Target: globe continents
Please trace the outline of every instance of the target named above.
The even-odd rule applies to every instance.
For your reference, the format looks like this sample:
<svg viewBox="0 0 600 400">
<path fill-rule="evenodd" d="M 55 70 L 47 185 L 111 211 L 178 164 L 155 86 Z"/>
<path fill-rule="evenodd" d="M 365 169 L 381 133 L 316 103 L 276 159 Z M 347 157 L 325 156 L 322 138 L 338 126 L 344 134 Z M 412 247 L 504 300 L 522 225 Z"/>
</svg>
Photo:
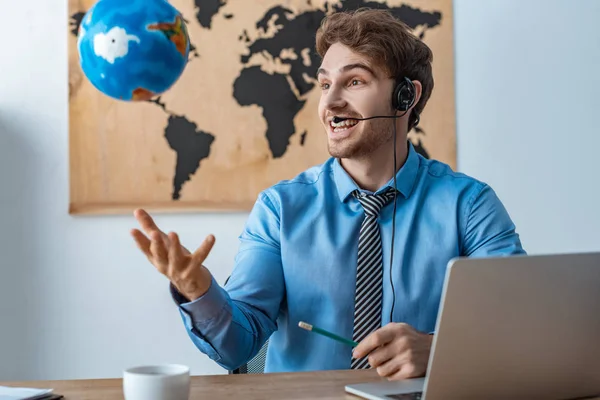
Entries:
<svg viewBox="0 0 600 400">
<path fill-rule="evenodd" d="M 78 48 L 80 65 L 85 75 L 98 90 L 112 98 L 128 101 L 140 101 L 147 100 L 168 90 L 180 77 L 187 63 L 189 50 L 189 38 L 184 20 L 181 14 L 165 0 L 99 0 L 84 16 L 78 32 Z"/>
</svg>

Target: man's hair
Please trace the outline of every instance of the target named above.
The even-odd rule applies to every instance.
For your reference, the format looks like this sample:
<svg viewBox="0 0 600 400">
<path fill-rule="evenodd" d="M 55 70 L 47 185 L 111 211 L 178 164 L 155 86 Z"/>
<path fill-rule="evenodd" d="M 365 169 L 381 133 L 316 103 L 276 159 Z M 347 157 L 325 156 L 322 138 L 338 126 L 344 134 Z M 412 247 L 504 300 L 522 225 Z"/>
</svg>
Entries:
<svg viewBox="0 0 600 400">
<path fill-rule="evenodd" d="M 409 26 L 392 15 L 390 10 L 361 8 L 353 11 L 340 12 L 334 13 L 324 18 L 316 34 L 316 50 L 322 59 L 330 46 L 338 42 L 348 47 L 353 51 L 370 59 L 376 66 L 380 66 L 389 77 L 395 79 L 396 83 L 404 77 L 421 82 L 422 88 L 421 98 L 414 107 L 409 119 L 409 130 L 412 128 L 425 106 L 431 94 L 434 84 L 431 65 L 433 54 L 429 47 L 413 34 Z M 390 101 L 393 96 L 390 92 Z"/>
</svg>

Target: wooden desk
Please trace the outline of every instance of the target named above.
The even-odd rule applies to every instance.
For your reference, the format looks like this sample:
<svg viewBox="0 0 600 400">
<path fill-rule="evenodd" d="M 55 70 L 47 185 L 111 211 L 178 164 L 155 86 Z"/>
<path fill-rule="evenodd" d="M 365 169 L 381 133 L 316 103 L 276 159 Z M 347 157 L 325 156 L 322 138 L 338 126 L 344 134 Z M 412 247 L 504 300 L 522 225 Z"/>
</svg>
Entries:
<svg viewBox="0 0 600 400">
<path fill-rule="evenodd" d="M 262 400 L 276 399 L 297 400 L 304 399 L 343 400 L 358 400 L 358 397 L 345 393 L 344 388 L 345 384 L 382 380 L 374 370 L 363 370 L 357 371 L 348 370 L 344 371 L 327 371 L 300 373 L 284 373 L 257 375 L 227 375 L 193 376 L 191 380 L 191 389 L 190 400 L 221 400 L 225 399 Z M 66 400 L 123 400 L 122 379 L 100 379 L 98 380 L 39 381 L 11 382 L 0 382 L 0 386 L 32 387 L 37 388 L 53 388 L 55 393 L 63 394 Z"/>
</svg>

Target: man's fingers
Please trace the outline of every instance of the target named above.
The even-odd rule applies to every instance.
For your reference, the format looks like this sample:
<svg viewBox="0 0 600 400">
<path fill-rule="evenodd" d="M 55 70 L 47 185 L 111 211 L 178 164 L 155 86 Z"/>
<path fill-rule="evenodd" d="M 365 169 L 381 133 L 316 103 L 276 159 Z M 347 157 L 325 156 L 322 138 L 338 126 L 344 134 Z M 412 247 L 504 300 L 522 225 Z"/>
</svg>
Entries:
<svg viewBox="0 0 600 400">
<path fill-rule="evenodd" d="M 150 234 L 153 231 L 158 229 L 152 218 L 145 210 L 141 209 L 136 209 L 134 212 L 134 216 L 146 234 Z"/>
<path fill-rule="evenodd" d="M 354 349 L 353 354 L 353 358 L 360 358 L 364 357 L 373 351 L 377 348 L 386 344 L 393 340 L 395 336 L 394 329 L 394 324 L 389 324 L 373 332 L 360 342 L 358 346 Z"/>
<path fill-rule="evenodd" d="M 170 241 L 170 245 L 168 251 L 169 255 L 169 259 L 175 264 L 180 264 L 183 258 L 183 254 L 182 247 L 178 236 L 175 232 L 171 232 L 167 235 Z"/>
<path fill-rule="evenodd" d="M 162 273 L 166 273 L 165 269 L 168 263 L 167 250 L 161 234 L 157 231 L 151 232 L 151 239 L 150 250 L 155 261 L 157 263 L 160 265 L 155 265 Z"/>
<path fill-rule="evenodd" d="M 376 368 L 386 363 L 395 357 L 396 355 L 393 347 L 389 345 L 385 345 L 378 348 L 371 352 L 368 356 L 368 361 L 372 368 Z"/>
<path fill-rule="evenodd" d="M 208 235 L 207 237 L 200 246 L 192 255 L 192 261 L 197 265 L 202 264 L 207 257 L 213 246 L 215 242 L 215 237 L 212 235 Z"/>
<path fill-rule="evenodd" d="M 130 233 L 134 239 L 138 247 L 147 257 L 151 257 L 150 246 L 151 242 L 142 232 L 137 229 L 132 229 Z"/>
<path fill-rule="evenodd" d="M 134 215 L 141 227 L 147 235 L 151 235 L 153 231 L 158 231 L 165 240 L 167 237 L 167 235 L 159 229 L 152 218 L 145 210 L 141 209 L 137 209 L 134 211 Z"/>
<path fill-rule="evenodd" d="M 376 367 L 377 372 L 379 376 L 384 377 L 390 377 L 399 372 L 403 364 L 396 359 L 398 358 L 392 358 L 386 362 Z"/>
<path fill-rule="evenodd" d="M 168 235 L 168 239 L 170 243 L 167 249 L 168 259 L 168 264 L 166 274 L 169 278 L 175 277 L 177 272 L 178 272 L 188 263 L 183 261 L 183 255 L 178 235 L 171 231 Z"/>
<path fill-rule="evenodd" d="M 405 362 L 404 363 L 400 363 L 398 371 L 388 376 L 387 375 L 388 380 L 401 380 L 413 378 L 418 377 L 423 375 L 418 373 L 418 370 L 414 363 Z"/>
</svg>

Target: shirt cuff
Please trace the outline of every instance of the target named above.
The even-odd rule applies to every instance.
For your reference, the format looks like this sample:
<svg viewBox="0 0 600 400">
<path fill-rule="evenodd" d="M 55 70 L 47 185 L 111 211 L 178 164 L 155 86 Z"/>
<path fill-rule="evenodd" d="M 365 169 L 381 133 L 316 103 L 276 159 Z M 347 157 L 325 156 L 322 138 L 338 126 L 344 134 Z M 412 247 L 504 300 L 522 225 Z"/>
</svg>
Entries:
<svg viewBox="0 0 600 400">
<path fill-rule="evenodd" d="M 170 282 L 169 283 L 169 287 L 172 298 L 175 303 L 179 306 L 184 303 L 186 303 L 190 302 L 190 300 L 180 293 L 174 285 Z"/>
<path fill-rule="evenodd" d="M 198 326 L 208 322 L 212 320 L 222 313 L 224 308 L 228 303 L 228 294 L 216 281 L 213 276 L 211 283 L 207 292 L 196 300 L 191 301 L 184 296 L 171 284 L 171 292 L 174 300 L 179 306 L 193 321 L 193 325 Z"/>
</svg>

